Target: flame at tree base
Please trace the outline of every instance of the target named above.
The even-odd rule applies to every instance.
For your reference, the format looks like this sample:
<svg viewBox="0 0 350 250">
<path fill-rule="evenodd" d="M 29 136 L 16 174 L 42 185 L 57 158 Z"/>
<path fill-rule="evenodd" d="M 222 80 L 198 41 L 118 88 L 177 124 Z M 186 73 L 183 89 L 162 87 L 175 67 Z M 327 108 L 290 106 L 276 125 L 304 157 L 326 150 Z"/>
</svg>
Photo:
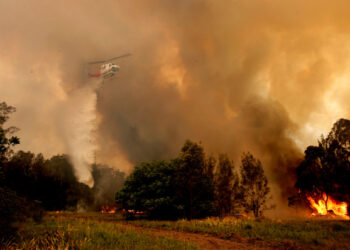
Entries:
<svg viewBox="0 0 350 250">
<path fill-rule="evenodd" d="M 309 202 L 311 208 L 317 212 L 313 213 L 311 214 L 313 215 L 335 215 L 345 219 L 350 219 L 348 213 L 348 206 L 346 202 L 339 202 L 332 198 L 332 197 L 328 196 L 324 193 L 323 192 L 322 198 L 317 200 L 317 201 L 313 198 L 312 197 L 307 195 L 307 198 Z"/>
</svg>

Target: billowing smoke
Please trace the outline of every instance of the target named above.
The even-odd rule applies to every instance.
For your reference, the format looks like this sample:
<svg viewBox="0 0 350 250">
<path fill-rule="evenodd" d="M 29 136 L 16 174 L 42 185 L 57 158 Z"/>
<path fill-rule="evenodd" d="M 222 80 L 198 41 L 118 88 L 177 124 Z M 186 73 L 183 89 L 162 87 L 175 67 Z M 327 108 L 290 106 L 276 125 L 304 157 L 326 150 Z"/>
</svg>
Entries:
<svg viewBox="0 0 350 250">
<path fill-rule="evenodd" d="M 51 154 L 70 152 L 81 181 L 87 181 L 89 177 L 85 163 L 91 161 L 91 152 L 97 147 L 97 161 L 125 170 L 141 161 L 170 158 L 176 156 L 184 140 L 188 138 L 202 142 L 209 153 L 228 152 L 237 164 L 242 152 L 249 150 L 262 160 L 273 186 L 275 199 L 281 197 L 285 200 L 293 185 L 293 171 L 307 145 L 314 144 L 321 133 L 327 133 L 336 119 L 348 116 L 350 88 L 347 80 L 350 76 L 349 65 L 349 2 L 345 0 L 328 1 L 324 0 L 301 1 L 258 0 L 246 1 L 181 0 L 93 1 L 15 1 L 5 0 L 0 2 L 0 98 L 18 109 L 12 120 L 13 124 L 21 128 L 22 149 Z M 113 57 L 130 51 L 134 56 L 118 61 L 122 70 L 112 79 L 106 81 L 97 92 L 97 97 L 89 87 L 92 82 L 82 80 L 82 66 L 89 61 Z M 89 135 L 96 139 L 96 143 L 90 143 Z M 91 72 L 97 68 L 86 68 Z"/>
</svg>

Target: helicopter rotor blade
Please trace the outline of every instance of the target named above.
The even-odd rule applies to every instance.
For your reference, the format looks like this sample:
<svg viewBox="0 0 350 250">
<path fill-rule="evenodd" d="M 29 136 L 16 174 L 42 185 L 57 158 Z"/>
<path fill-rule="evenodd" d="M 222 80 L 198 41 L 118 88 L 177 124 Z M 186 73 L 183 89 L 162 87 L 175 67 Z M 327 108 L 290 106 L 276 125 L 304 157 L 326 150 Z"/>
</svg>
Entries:
<svg viewBox="0 0 350 250">
<path fill-rule="evenodd" d="M 97 61 L 88 62 L 88 64 L 99 64 L 107 62 L 118 59 L 125 57 L 131 56 L 132 54 L 130 53 L 128 53 L 120 56 L 105 60 L 101 60 Z"/>
<path fill-rule="evenodd" d="M 88 64 L 100 64 L 105 62 L 108 60 L 102 60 L 98 61 L 88 62 Z"/>
<path fill-rule="evenodd" d="M 129 53 L 116 57 L 106 60 L 107 61 L 105 62 L 114 60 L 119 59 L 125 57 L 131 56 L 133 54 L 130 53 Z"/>
</svg>

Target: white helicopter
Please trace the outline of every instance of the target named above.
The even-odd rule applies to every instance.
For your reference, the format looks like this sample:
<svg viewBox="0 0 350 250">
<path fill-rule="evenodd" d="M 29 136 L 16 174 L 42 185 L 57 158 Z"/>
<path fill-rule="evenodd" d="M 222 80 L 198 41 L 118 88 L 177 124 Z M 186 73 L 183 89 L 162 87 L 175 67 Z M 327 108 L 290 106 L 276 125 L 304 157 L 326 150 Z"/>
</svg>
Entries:
<svg viewBox="0 0 350 250">
<path fill-rule="evenodd" d="M 102 64 L 99 71 L 95 73 L 88 73 L 88 76 L 91 77 L 102 77 L 105 79 L 113 77 L 116 72 L 120 70 L 120 66 L 114 63 L 110 63 L 110 61 L 111 61 L 125 57 L 130 56 L 132 55 L 129 53 L 120 56 L 105 60 L 95 61 L 87 63 L 90 65 L 95 64 Z"/>
</svg>

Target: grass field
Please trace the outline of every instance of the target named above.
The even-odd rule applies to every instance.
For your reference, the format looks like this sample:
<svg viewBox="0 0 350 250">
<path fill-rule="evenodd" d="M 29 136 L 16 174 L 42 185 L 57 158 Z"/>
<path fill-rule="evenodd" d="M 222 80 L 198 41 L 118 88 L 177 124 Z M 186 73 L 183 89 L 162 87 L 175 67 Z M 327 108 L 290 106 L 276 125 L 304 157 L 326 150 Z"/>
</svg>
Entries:
<svg viewBox="0 0 350 250">
<path fill-rule="evenodd" d="M 41 224 L 32 223 L 28 223 L 23 227 L 19 233 L 19 237 L 16 241 L 10 240 L 4 244 L 3 248 L 12 249 L 197 249 L 197 245 L 163 237 L 158 237 L 150 235 L 141 231 L 136 231 L 127 228 L 121 224 L 99 221 L 95 221 L 91 219 L 75 218 L 69 218 L 58 216 L 54 217 L 50 216 L 45 218 Z M 96 218 L 100 214 L 95 214 Z"/>
<path fill-rule="evenodd" d="M 210 218 L 203 220 L 196 220 L 192 221 L 180 220 L 175 222 L 167 221 L 153 221 L 141 220 L 128 222 L 136 225 L 155 228 L 165 228 L 171 230 L 211 234 L 222 238 L 229 239 L 238 236 L 253 239 L 259 239 L 277 242 L 289 242 L 297 245 L 301 247 L 327 248 L 332 249 L 336 248 L 343 249 L 350 249 L 350 221 L 340 220 L 268 220 L 269 219 L 259 220 L 250 219 L 244 220 L 239 220 L 232 218 L 228 218 L 221 221 L 217 219 Z"/>
<path fill-rule="evenodd" d="M 332 220 L 270 220 L 266 219 L 260 220 L 227 218 L 222 221 L 215 218 L 189 221 L 184 220 L 174 221 L 151 221 L 143 220 L 125 221 L 121 215 L 116 215 L 92 213 L 62 213 L 58 214 L 48 213 L 41 224 L 27 223 L 22 227 L 18 241 L 9 240 L 4 248 L 37 249 L 163 249 L 194 249 L 201 248 L 194 242 L 181 240 L 152 234 L 152 228 L 157 230 L 177 232 L 192 233 L 206 237 L 204 234 L 232 243 L 240 239 L 245 239 L 248 249 L 259 245 L 255 242 L 270 242 L 267 246 L 276 248 L 327 249 L 350 249 L 350 221 Z"/>
</svg>

